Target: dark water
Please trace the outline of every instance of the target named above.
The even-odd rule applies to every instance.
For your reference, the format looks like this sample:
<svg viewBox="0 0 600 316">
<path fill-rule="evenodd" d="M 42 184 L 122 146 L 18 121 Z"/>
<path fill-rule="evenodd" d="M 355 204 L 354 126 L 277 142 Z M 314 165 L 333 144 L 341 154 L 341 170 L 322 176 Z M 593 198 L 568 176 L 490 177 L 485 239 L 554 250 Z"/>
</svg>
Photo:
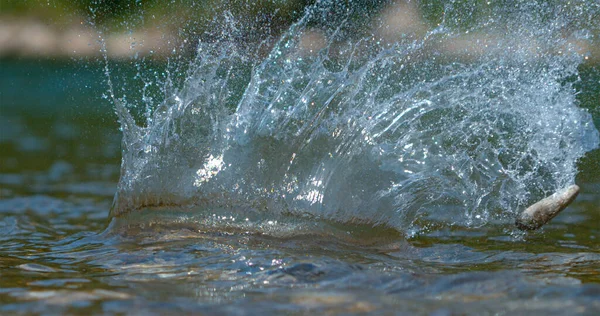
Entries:
<svg viewBox="0 0 600 316">
<path fill-rule="evenodd" d="M 110 105 L 99 97 L 104 89 L 101 66 L 92 64 L 82 69 L 81 62 L 56 63 L 4 60 L 1 85 L 2 107 L 0 173 L 0 314 L 120 313 L 161 314 L 174 312 L 251 314 L 280 312 L 293 314 L 326 313 L 458 314 L 462 313 L 495 314 L 499 313 L 594 314 L 600 311 L 600 194 L 598 152 L 592 152 L 579 164 L 582 171 L 578 181 L 583 191 L 575 203 L 541 231 L 515 236 L 511 223 L 475 229 L 448 229 L 407 239 L 393 231 L 376 231 L 384 241 L 376 246 L 362 245 L 324 236 L 266 237 L 255 234 L 205 233 L 183 228 L 142 229 L 125 235 L 108 230 L 108 215 L 119 174 L 120 135 Z M 369 227 L 338 227 L 353 231 L 355 236 L 370 238 Z M 587 95 L 600 94 L 597 87 Z M 597 75 L 589 80 L 597 83 Z"/>
<path fill-rule="evenodd" d="M 118 212 L 126 212 L 145 199 L 136 196 L 149 192 L 150 197 L 168 198 L 182 188 L 189 189 L 180 176 L 186 172 L 178 163 L 187 162 L 199 170 L 212 171 L 194 151 L 183 151 L 190 142 L 200 148 L 206 145 L 202 138 L 174 138 L 175 134 L 158 134 L 175 143 L 170 147 L 150 137 L 137 139 L 130 129 L 123 147 L 114 105 L 102 96 L 108 93 L 104 64 L 79 60 L 62 62 L 1 60 L 0 102 L 0 314 L 168 314 L 172 313 L 241 314 L 433 314 L 496 314 L 597 315 L 600 308 L 600 150 L 594 150 L 577 159 L 582 152 L 576 136 L 571 146 L 561 145 L 560 152 L 539 153 L 540 161 L 532 161 L 533 166 L 551 165 L 533 176 L 512 177 L 497 200 L 511 198 L 510 184 L 533 191 L 527 184 L 538 184 L 531 196 L 515 196 L 512 212 L 487 217 L 493 205 L 464 199 L 474 212 L 451 213 L 457 209 L 454 199 L 432 205 L 417 199 L 411 201 L 432 207 L 431 215 L 409 218 L 409 224 L 398 220 L 409 217 L 402 207 L 371 222 L 360 219 L 360 208 L 317 218 L 273 211 L 269 206 L 254 205 L 241 212 L 217 196 L 204 207 L 196 205 L 191 210 L 174 207 L 152 221 L 144 216 L 165 205 L 142 204 L 143 212 L 110 220 L 109 215 L 119 185 Z M 549 55 L 543 55 L 539 66 L 526 66 L 522 76 L 512 77 L 513 72 L 475 71 L 479 65 L 441 69 L 442 80 L 456 71 L 468 80 L 428 86 L 408 75 L 406 85 L 416 87 L 413 102 L 426 100 L 436 92 L 447 101 L 462 100 L 472 125 L 448 128 L 452 123 L 463 124 L 463 118 L 444 126 L 448 133 L 486 130 L 477 124 L 477 116 L 467 112 L 490 100 L 529 101 L 526 105 L 514 104 L 513 112 L 529 110 L 545 119 L 556 119 L 575 129 L 579 127 L 557 114 L 590 113 L 596 127 L 600 126 L 600 72 L 597 65 Z M 256 114 L 261 100 L 248 89 L 237 113 L 258 122 L 248 143 L 264 150 L 260 157 L 279 168 L 279 153 L 294 148 L 291 125 L 303 127 L 304 120 L 286 121 L 286 115 Z M 539 231 L 523 233 L 515 229 L 511 216 L 527 201 L 574 179 L 583 191 L 571 206 Z M 261 97 L 275 91 L 290 92 L 295 101 L 294 89 L 304 88 L 303 75 L 328 76 L 333 66 L 318 60 L 311 66 L 325 64 L 324 68 L 292 66 L 290 73 L 268 65 L 253 73 Z M 138 81 L 126 81 L 140 73 L 139 62 L 110 62 L 118 97 L 127 92 L 130 102 L 140 101 Z M 572 139 L 554 130 L 541 128 L 537 134 L 525 128 L 509 136 L 499 133 L 503 148 L 519 147 L 521 139 Z M 205 133 L 189 115 L 164 116 L 157 110 L 153 122 L 140 123 L 136 131 L 156 132 L 162 119 L 188 123 L 182 133 Z M 308 174 L 321 148 L 332 145 L 315 133 L 309 137 L 323 147 L 307 147 L 307 160 L 299 153 L 291 173 L 299 177 Z M 189 76 L 189 87 L 177 91 L 190 102 L 190 113 L 203 108 L 202 97 L 210 95 L 193 83 L 208 76 Z M 250 196 L 273 197 L 264 184 L 280 183 L 264 177 L 260 169 L 247 171 L 248 188 L 259 188 Z M 211 180 L 211 173 L 196 173 L 204 189 L 216 189 L 205 184 L 239 184 L 235 167 Z M 335 118 L 354 119 L 352 110 L 370 102 L 355 94 L 360 102 L 345 109 L 343 97 L 337 106 L 338 116 L 319 125 L 326 131 Z M 352 72 L 363 67 L 346 68 L 341 83 L 353 83 L 369 93 L 372 81 L 355 81 Z M 362 187 L 340 181 L 321 187 L 322 196 L 335 191 L 353 190 Z M 539 92 L 555 91 L 554 110 L 535 112 L 548 100 L 534 98 Z M 336 179 L 357 180 L 368 191 L 374 175 L 366 172 Z M 465 188 L 479 194 L 489 183 L 483 178 L 465 180 Z M 473 89 L 491 94 L 490 99 L 459 99 Z M 393 95 L 398 91 L 386 91 L 377 105 L 395 106 Z M 267 220 L 238 218 L 239 214 L 251 214 L 266 208 Z M 306 89 L 304 96 L 315 99 L 328 96 L 326 90 Z M 391 69 L 395 61 L 379 51 L 372 64 L 384 61 Z M 138 143 L 159 149 L 145 154 L 130 151 Z M 176 109 L 178 94 L 165 96 L 166 110 Z M 307 208 L 311 212 L 330 211 L 321 200 Z M 290 87 L 270 80 L 289 73 Z M 483 61 L 483 65 L 505 64 L 507 56 Z M 480 78 L 503 91 L 481 90 Z M 506 104 L 500 103 L 484 108 L 497 115 Z M 239 155 L 238 160 L 251 167 L 256 157 Z M 385 135 L 376 125 L 365 125 L 365 131 Z M 435 72 L 438 62 L 417 64 Z M 436 186 L 445 192 L 462 193 L 455 187 Z M 248 148 L 227 145 L 225 154 Z M 121 153 L 127 156 L 126 172 L 121 169 Z M 281 60 L 273 56 L 274 66 L 287 59 L 283 48 Z M 384 163 L 389 174 L 404 172 Z M 138 171 L 139 162 L 158 162 Z M 457 154 L 455 162 L 475 163 Z M 342 167 L 354 168 L 358 165 L 339 160 Z M 280 110 L 274 100 L 269 106 L 274 114 Z M 208 143 L 209 150 L 219 150 L 218 142 Z M 232 80 L 222 85 L 240 91 Z M 387 140 L 370 140 L 383 148 Z M 368 166 L 375 176 L 386 174 Z M 524 83 L 519 89 L 510 89 L 513 83 Z M 485 217 L 481 224 L 467 219 Z M 573 71 L 581 79 L 573 84 Z M 158 69 L 165 66 L 157 63 L 148 67 Z M 299 110 L 288 115 L 296 120 Z M 347 205 L 341 196 L 339 207 Z M 445 149 L 456 150 L 452 143 Z"/>
</svg>

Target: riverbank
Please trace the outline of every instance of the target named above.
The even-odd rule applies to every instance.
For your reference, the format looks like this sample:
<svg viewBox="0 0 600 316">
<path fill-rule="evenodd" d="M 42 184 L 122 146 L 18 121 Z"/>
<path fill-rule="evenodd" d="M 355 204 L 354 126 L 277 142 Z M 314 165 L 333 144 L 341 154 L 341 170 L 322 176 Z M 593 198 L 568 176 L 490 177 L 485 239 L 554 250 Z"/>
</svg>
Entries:
<svg viewBox="0 0 600 316">
<path fill-rule="evenodd" d="M 143 30 L 131 32 L 113 33 L 106 34 L 83 22 L 63 27 L 59 27 L 31 18 L 21 18 L 5 17 L 0 19 L 0 57 L 43 58 L 67 58 L 100 57 L 105 50 L 108 57 L 121 59 L 135 56 L 135 54 L 154 55 L 158 57 L 163 57 L 181 45 L 181 41 L 169 31 L 161 33 L 155 30 Z"/>
<path fill-rule="evenodd" d="M 147 56 L 157 59 L 164 59 L 173 54 L 180 54 L 181 50 L 193 51 L 196 44 L 180 36 L 178 30 L 166 28 L 152 28 L 118 32 L 102 32 L 80 19 L 74 19 L 71 25 L 56 25 L 34 18 L 0 16 L 0 59 L 9 57 L 53 59 L 62 58 L 96 58 L 104 55 L 111 59 L 123 59 Z M 500 37 L 493 34 L 465 34 L 461 36 L 448 38 L 434 42 L 431 48 L 439 51 L 444 55 L 467 60 L 476 58 L 499 47 Z M 390 26 L 385 28 L 380 34 L 383 42 L 393 42 L 395 38 L 411 33 L 425 33 L 425 25 L 423 21 L 415 21 L 416 12 L 407 15 L 406 10 L 400 14 L 390 15 L 386 19 Z M 572 50 L 576 51 L 583 56 L 585 64 L 600 64 L 600 45 L 593 45 L 593 42 L 567 38 L 563 47 L 554 47 L 550 53 L 559 54 Z M 301 47 L 310 47 L 312 51 L 317 51 L 326 41 L 317 32 L 306 34 Z M 534 55 L 548 53 L 540 50 L 536 43 L 523 40 L 514 49 L 524 49 Z"/>
</svg>

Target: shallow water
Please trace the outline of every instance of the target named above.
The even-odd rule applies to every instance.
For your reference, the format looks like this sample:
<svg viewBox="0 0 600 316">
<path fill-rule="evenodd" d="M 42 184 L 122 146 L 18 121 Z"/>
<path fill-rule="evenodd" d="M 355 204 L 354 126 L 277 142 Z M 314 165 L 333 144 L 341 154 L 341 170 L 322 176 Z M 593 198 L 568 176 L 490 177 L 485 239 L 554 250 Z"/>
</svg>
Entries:
<svg viewBox="0 0 600 316">
<path fill-rule="evenodd" d="M 508 189 L 494 191 L 489 204 L 464 199 L 473 212 L 466 214 L 450 199 L 431 205 L 416 197 L 417 212 L 406 212 L 397 204 L 391 216 L 382 201 L 383 216 L 368 222 L 359 207 L 339 213 L 321 200 L 313 200 L 305 214 L 280 209 L 286 202 L 268 200 L 277 194 L 264 190 L 289 180 L 263 178 L 260 167 L 280 169 L 280 162 L 290 158 L 277 152 L 295 149 L 292 125 L 302 127 L 303 120 L 287 121 L 285 113 L 279 117 L 276 100 L 269 104 L 273 111 L 255 115 L 262 99 L 247 89 L 236 114 L 247 113 L 248 121 L 256 120 L 255 136 L 226 138 L 240 143 L 207 143 L 204 138 L 175 138 L 178 134 L 160 133 L 161 121 L 182 123 L 181 135 L 207 132 L 177 108 L 178 96 L 191 103 L 187 110 L 203 110 L 206 93 L 193 83 L 211 77 L 192 74 L 189 86 L 163 101 L 143 128 L 143 108 L 135 115 L 137 132 L 148 132 L 144 139 L 122 125 L 126 137 L 121 151 L 121 135 L 112 103 L 108 102 L 105 64 L 85 61 L 45 62 L 2 60 L 0 131 L 0 314 L 130 313 L 134 314 L 201 313 L 253 315 L 263 313 L 308 314 L 501 314 L 596 315 L 600 310 L 600 149 L 595 149 L 577 161 L 587 143 L 576 137 L 580 122 L 565 122 L 565 131 L 541 128 L 539 133 L 518 129 L 516 135 L 499 134 L 502 149 L 520 145 L 519 131 L 534 139 L 540 135 L 574 143 L 559 148 L 560 152 L 539 153 L 531 164 L 541 172 L 529 177 L 498 177 Z M 600 75 L 597 65 L 574 62 L 570 59 L 543 55 L 541 65 L 529 68 L 534 74 L 513 78 L 511 72 L 473 71 L 469 64 L 458 70 L 467 86 L 439 83 L 422 86 L 409 75 L 405 79 L 422 93 L 406 94 L 425 101 L 432 90 L 448 101 L 481 87 L 479 79 L 503 89 L 522 82 L 522 89 L 491 92 L 491 97 L 463 101 L 466 118 L 448 122 L 476 142 L 481 126 L 465 124 L 482 118 L 469 112 L 496 98 L 532 102 L 510 108 L 516 112 L 542 108 L 547 100 L 536 100 L 537 90 L 555 92 L 556 111 L 535 112 L 547 119 L 566 120 L 555 112 L 571 115 L 589 112 L 596 127 L 600 126 L 598 103 Z M 575 203 L 539 231 L 522 233 L 514 227 L 512 217 L 525 201 L 573 180 L 583 189 Z M 285 174 L 298 175 L 298 184 L 316 190 L 315 196 L 349 191 L 362 196 L 350 180 L 363 179 L 365 191 L 380 189 L 378 181 L 367 172 L 340 176 L 322 186 L 302 182 L 323 149 L 337 142 L 324 140 L 310 126 L 308 139 L 321 145 L 298 147 L 306 149 L 308 157 L 293 158 Z M 205 164 L 206 157 L 184 150 L 190 143 L 227 154 L 252 168 L 256 157 L 230 154 L 254 145 L 265 160 L 243 177 L 248 183 L 239 182 L 235 170 L 223 172 Z M 128 102 L 136 102 L 137 81 L 126 81 L 140 74 L 140 64 L 154 70 L 165 65 L 133 62 L 110 62 L 110 73 L 118 93 L 129 93 Z M 192 206 L 162 203 L 180 188 L 197 193 L 231 184 L 258 190 L 248 195 L 263 198 L 257 202 L 242 199 L 247 196 L 226 186 L 237 196 L 200 196 Z M 293 86 L 269 84 L 268 76 L 280 76 L 279 68 L 267 65 L 253 74 L 256 86 L 266 85 L 265 96 L 274 91 L 291 93 L 304 83 L 300 80 Z M 179 163 L 185 158 L 198 172 L 202 190 L 186 186 Z M 506 204 L 513 209 L 491 217 L 496 201 L 510 197 L 511 185 L 531 191 Z M 476 196 L 495 184 L 480 173 L 464 183 Z M 353 104 L 346 108 L 343 97 L 336 105 L 340 117 L 353 119 Z M 379 125 L 356 120 L 368 133 L 385 135 Z M 369 161 L 358 153 L 355 164 L 339 159 L 342 171 Z M 315 91 L 309 82 L 306 97 L 327 98 L 327 88 Z M 461 193 L 457 187 L 425 186 L 423 190 Z M 111 219 L 109 214 L 118 189 L 116 209 L 130 214 Z M 318 113 L 316 122 L 327 132 L 337 117 L 323 121 Z M 381 167 L 399 175 L 397 163 L 381 160 Z M 370 84 L 356 80 L 347 68 L 341 83 Z M 480 156 L 468 159 L 458 153 L 456 161 L 477 166 Z M 292 66 L 289 80 L 302 79 L 303 71 Z M 141 109 L 116 103 L 118 114 Z M 155 205 L 137 196 L 149 192 L 158 199 Z M 318 68 L 309 75 L 326 77 L 331 69 Z M 576 70 L 581 79 L 571 87 L 568 74 Z M 151 148 L 146 154 L 131 151 L 140 143 Z M 363 146 L 348 134 L 340 133 L 351 146 Z M 397 92 L 384 91 L 379 104 L 396 105 L 384 98 Z M 497 107 L 483 107 L 497 115 L 505 104 L 500 102 Z M 494 156 L 497 142 L 482 146 Z M 458 148 L 451 145 L 442 149 L 469 152 L 468 146 Z M 387 139 L 370 139 L 383 150 Z M 394 63 L 382 53 L 374 60 Z M 445 161 L 422 159 L 424 166 Z M 376 176 L 385 174 L 375 167 L 367 166 Z M 407 129 L 412 137 L 426 130 Z M 482 64 L 505 63 L 491 58 Z M 302 197 L 303 190 L 285 191 Z M 212 69 L 199 60 L 200 70 Z M 545 58 L 557 63 L 545 68 Z M 146 164 L 160 168 L 135 169 Z M 426 175 L 432 170 L 423 167 L 419 173 Z M 524 185 L 538 183 L 537 191 Z M 426 205 L 432 213 L 419 213 Z M 383 118 L 396 125 L 392 115 Z M 529 126 L 517 120 L 516 128 Z M 123 77 L 128 86 L 117 86 Z M 289 118 L 303 113 L 290 111 Z M 424 64 L 435 71 L 436 64 Z M 557 79 L 545 76 L 549 70 Z M 120 167 L 122 152 L 126 163 Z M 235 81 L 225 81 L 236 89 Z M 468 220 L 483 217 L 482 222 Z"/>
<path fill-rule="evenodd" d="M 382 229 L 369 233 L 370 227 L 327 225 L 365 239 L 375 234 L 383 239 L 373 245 L 361 245 L 336 237 L 306 235 L 282 238 L 240 233 L 199 232 L 188 228 L 167 227 L 137 230 L 124 234 L 108 227 L 108 215 L 119 174 L 119 135 L 108 105 L 88 97 L 100 94 L 103 77 L 100 65 L 92 64 L 84 71 L 78 63 L 41 63 L 3 60 L 8 76 L 2 77 L 2 131 L 0 175 L 0 266 L 0 313 L 150 313 L 193 312 L 247 314 L 282 312 L 294 314 L 325 312 L 335 314 L 376 312 L 449 314 L 458 313 L 494 314 L 499 313 L 594 314 L 600 311 L 600 232 L 598 151 L 590 153 L 580 166 L 584 171 L 577 182 L 583 191 L 574 204 L 540 231 L 518 235 L 510 223 L 474 229 L 462 228 L 445 228 L 407 239 L 393 231 Z M 47 90 L 46 80 L 62 83 Z M 40 72 L 37 77 L 24 77 L 31 72 Z M 22 89 L 37 97 L 15 92 Z M 14 89 L 14 82 L 21 82 L 20 88 Z"/>
</svg>

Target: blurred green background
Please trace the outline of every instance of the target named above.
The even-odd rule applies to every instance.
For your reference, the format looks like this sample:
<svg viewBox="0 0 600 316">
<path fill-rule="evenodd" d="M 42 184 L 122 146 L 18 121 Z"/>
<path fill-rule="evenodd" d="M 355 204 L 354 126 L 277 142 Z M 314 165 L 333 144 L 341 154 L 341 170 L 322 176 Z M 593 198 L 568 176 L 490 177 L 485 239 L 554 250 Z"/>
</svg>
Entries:
<svg viewBox="0 0 600 316">
<path fill-rule="evenodd" d="M 37 0 L 4 0 L 1 5 L 2 14 L 9 15 L 31 16 L 58 24 L 69 24 L 73 18 L 82 17 L 100 25 L 108 27 L 119 27 L 130 21 L 141 21 L 145 20 L 157 22 L 194 20 L 204 17 L 214 9 L 226 7 L 231 10 L 243 12 L 250 16 L 257 16 L 266 12 L 273 13 L 272 17 L 285 21 L 291 17 L 302 12 L 303 8 L 315 0 L 279 0 L 233 1 L 211 0 L 186 0 L 172 1 L 150 0 L 49 0 L 45 1 Z"/>
<path fill-rule="evenodd" d="M 170 43 L 161 48 L 164 52 L 155 51 L 155 56 L 165 57 L 165 51 L 171 51 L 173 47 L 182 47 L 180 41 L 186 41 L 185 49 L 192 50 L 198 41 L 227 31 L 243 41 L 258 42 L 269 36 L 276 37 L 292 23 L 301 17 L 307 6 L 317 1 L 313 0 L 141 0 L 5 0 L 0 3 L 0 56 L 51 57 L 100 56 L 100 41 L 107 41 L 109 48 L 114 41 L 126 48 L 108 49 L 109 57 L 122 57 L 132 55 L 126 52 L 128 46 L 136 46 L 137 51 L 143 51 L 141 43 L 145 44 L 148 51 L 161 45 L 157 42 Z M 479 0 L 462 0 L 448 1 L 432 0 L 408 1 L 409 5 L 405 6 L 405 0 L 345 0 L 338 3 L 350 3 L 357 19 L 365 18 L 361 8 L 367 10 L 387 8 L 389 4 L 400 3 L 401 10 L 415 8 L 416 20 L 410 22 L 422 23 L 429 28 L 439 25 L 442 21 L 452 28 L 460 29 L 475 25 L 484 25 L 492 18 L 500 18 L 496 9 L 506 7 L 506 1 L 494 2 Z M 551 8 L 567 15 L 577 11 L 583 18 L 572 22 L 564 32 L 585 28 L 591 43 L 584 45 L 582 49 L 588 51 L 588 63 L 598 63 L 600 52 L 600 23 L 593 21 L 600 10 L 600 3 L 591 3 L 586 0 L 574 0 L 566 4 L 561 0 L 547 1 L 532 1 L 531 7 Z M 227 16 L 236 18 L 235 30 L 231 28 L 225 30 L 222 26 L 228 23 Z M 450 17 L 446 15 L 450 6 L 461 15 Z M 531 15 L 539 14 L 533 9 L 523 13 Z M 119 33 L 122 38 L 110 38 Z M 123 39 L 124 35 L 129 35 L 129 39 Z"/>
</svg>

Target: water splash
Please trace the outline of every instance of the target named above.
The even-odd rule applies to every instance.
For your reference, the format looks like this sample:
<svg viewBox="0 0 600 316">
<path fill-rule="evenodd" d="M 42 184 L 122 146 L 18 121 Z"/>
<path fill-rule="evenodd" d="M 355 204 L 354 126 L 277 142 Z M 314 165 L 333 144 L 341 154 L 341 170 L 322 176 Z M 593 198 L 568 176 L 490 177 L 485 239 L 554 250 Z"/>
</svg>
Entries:
<svg viewBox="0 0 600 316">
<path fill-rule="evenodd" d="M 387 226 L 411 234 L 434 224 L 475 227 L 492 222 L 512 222 L 515 213 L 545 195 L 573 183 L 577 170 L 575 162 L 588 151 L 598 147 L 599 137 L 589 113 L 577 107 L 576 93 L 577 69 L 585 54 L 579 44 L 591 40 L 598 6 L 547 4 L 528 4 L 491 7 L 485 18 L 468 12 L 458 4 L 447 4 L 434 21 L 423 22 L 420 11 L 427 3 L 384 2 L 369 6 L 356 2 L 319 1 L 282 35 L 266 57 L 225 35 L 212 42 L 200 43 L 179 87 L 169 86 L 164 102 L 148 109 L 145 122 L 137 124 L 125 101 L 115 101 L 124 136 L 121 178 L 111 215 L 118 216 L 159 208 L 166 210 L 185 209 L 184 214 L 234 214 L 246 219 L 257 214 L 267 222 L 287 214 L 312 220 Z M 227 24 L 234 28 L 237 22 L 232 19 Z"/>
</svg>

